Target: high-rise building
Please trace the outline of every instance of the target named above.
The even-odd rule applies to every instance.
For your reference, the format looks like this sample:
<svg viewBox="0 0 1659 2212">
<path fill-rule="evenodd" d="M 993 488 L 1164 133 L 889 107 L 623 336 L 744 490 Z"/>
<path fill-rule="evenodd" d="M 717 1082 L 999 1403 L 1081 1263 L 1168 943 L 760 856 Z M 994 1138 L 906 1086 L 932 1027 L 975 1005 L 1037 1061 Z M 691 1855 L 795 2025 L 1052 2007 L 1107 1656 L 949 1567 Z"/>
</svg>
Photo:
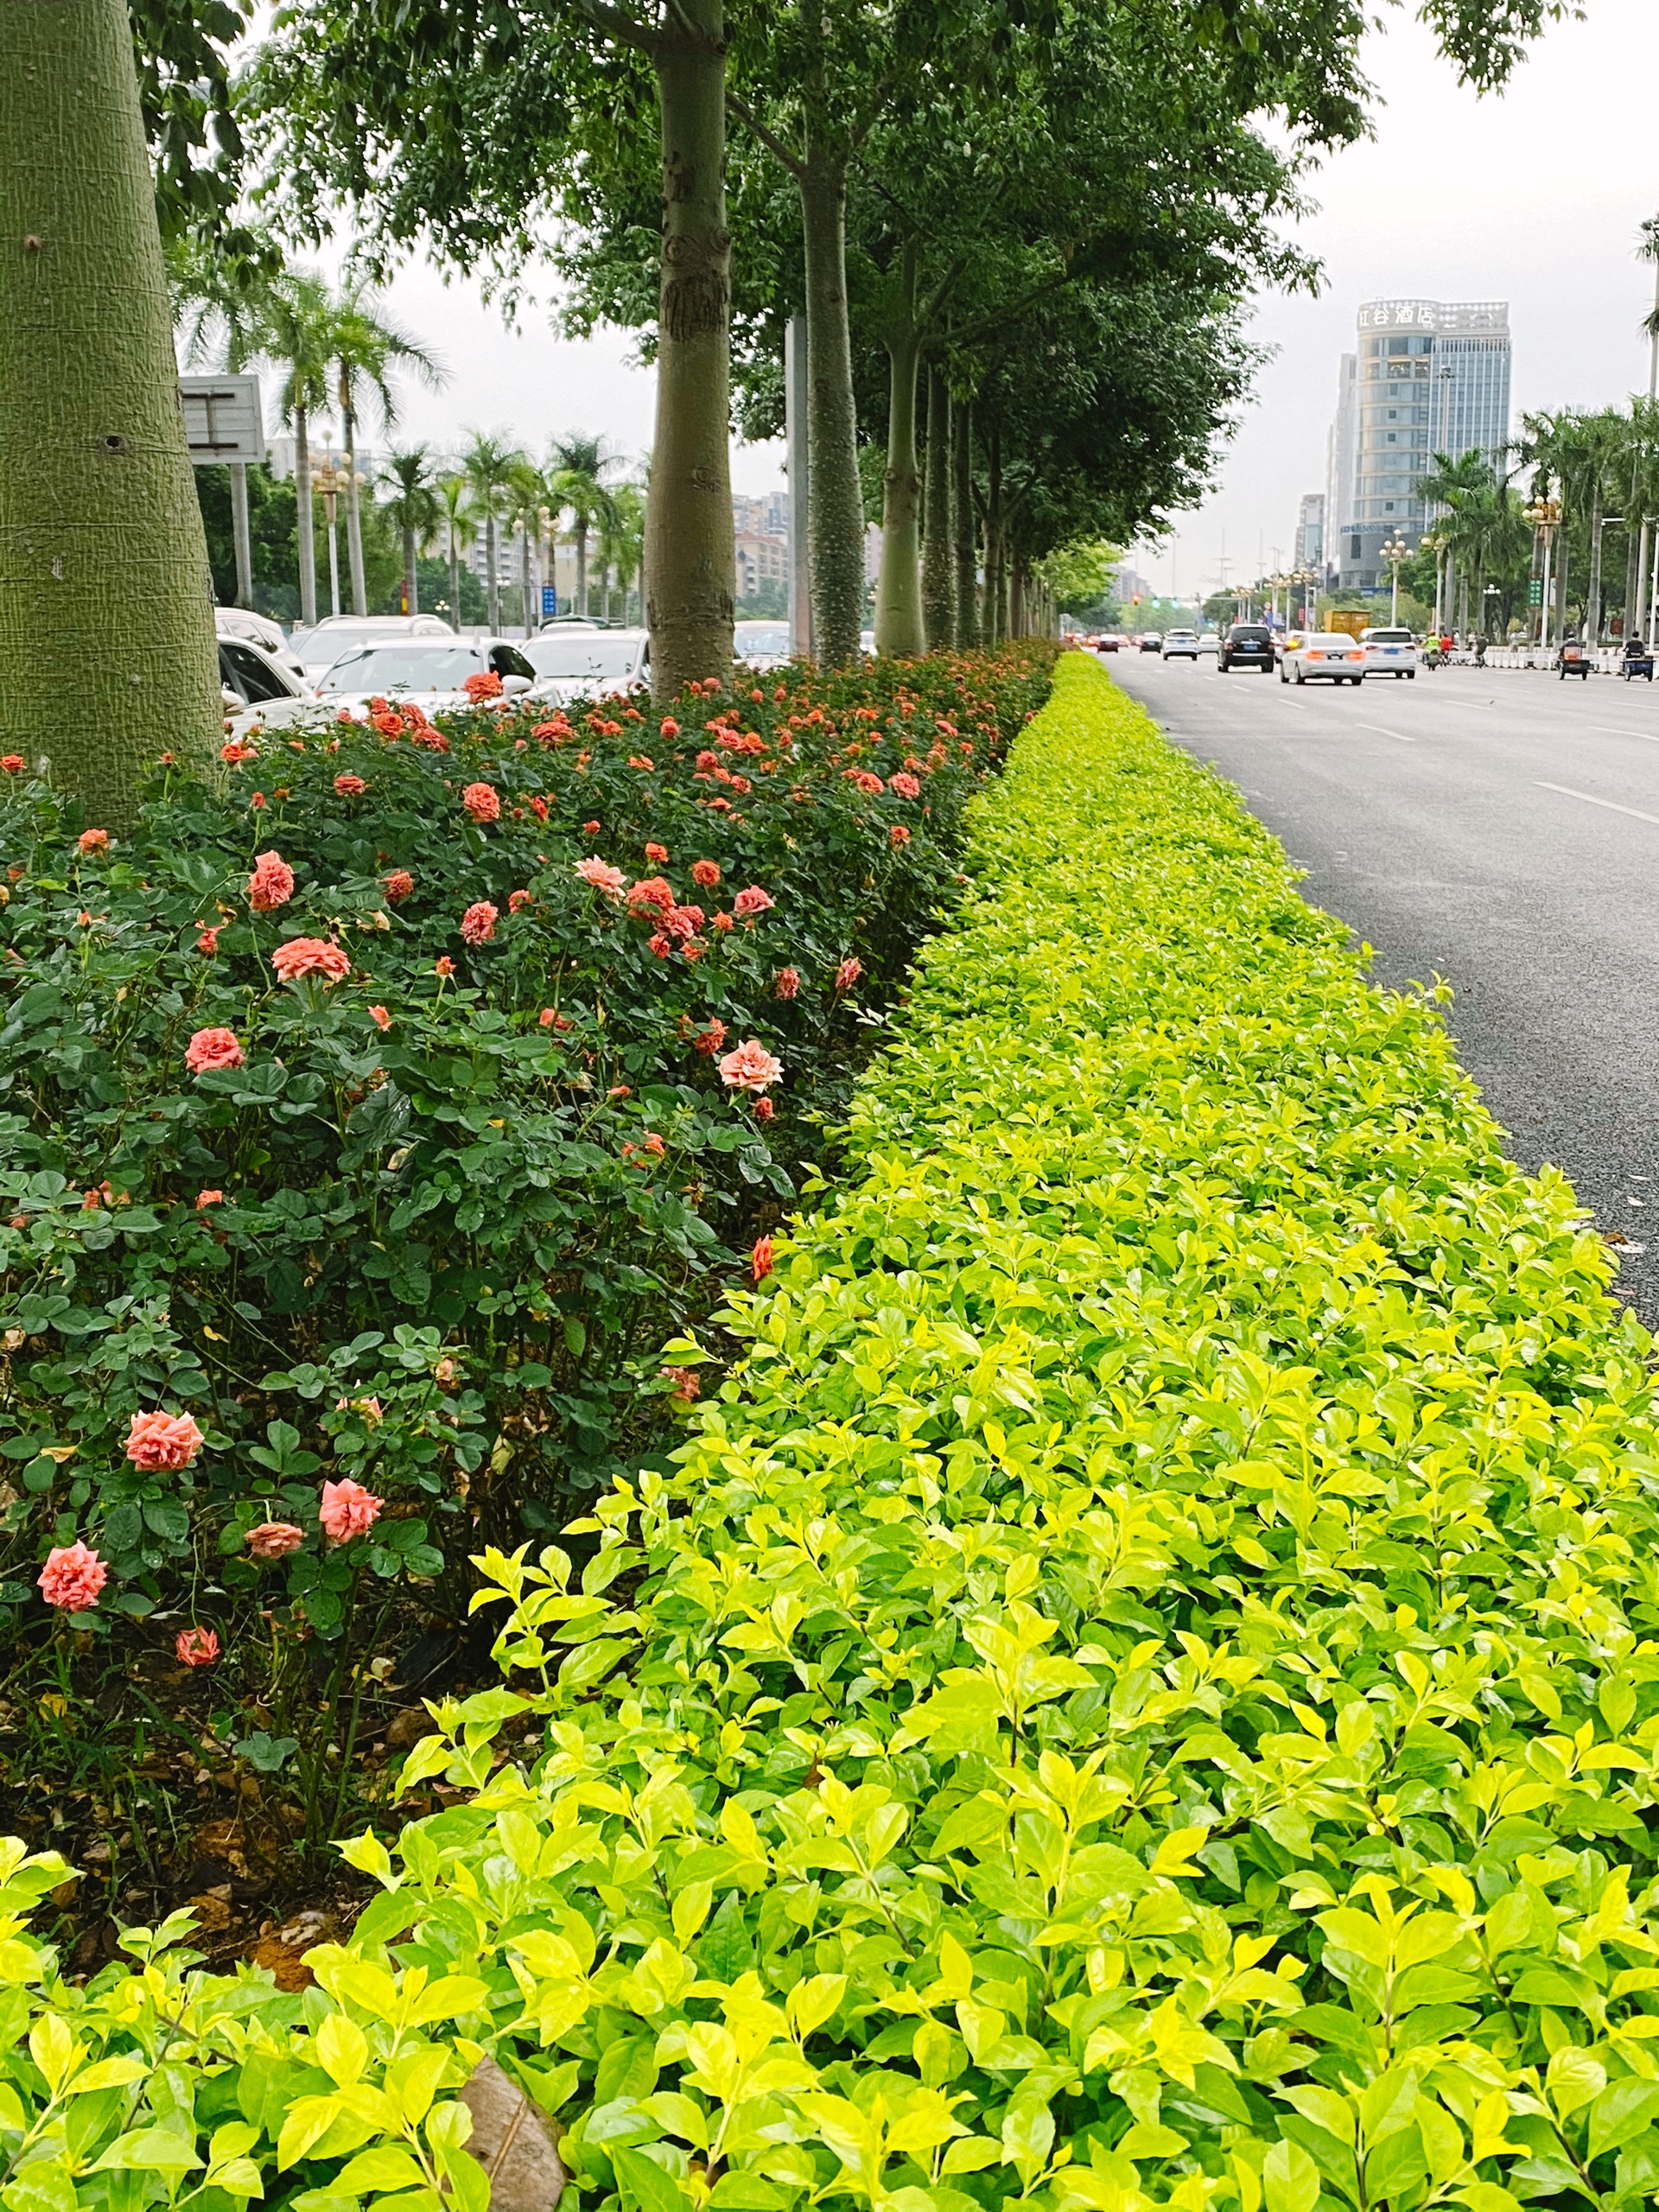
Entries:
<svg viewBox="0 0 1659 2212">
<path fill-rule="evenodd" d="M 1379 548 L 1395 534 L 1414 541 L 1433 518 L 1417 486 L 1438 451 L 1457 456 L 1475 448 L 1497 467 L 1509 436 L 1511 346 L 1506 302 L 1446 303 L 1411 300 L 1369 302 L 1358 311 L 1356 353 L 1342 357 L 1337 410 L 1329 439 L 1325 560 L 1336 582 L 1347 588 L 1374 589 L 1387 577 Z"/>
<path fill-rule="evenodd" d="M 1325 494 L 1316 493 L 1303 495 L 1300 500 L 1294 543 L 1294 567 L 1298 570 L 1313 569 L 1323 579 L 1325 555 L 1324 537 Z"/>
</svg>

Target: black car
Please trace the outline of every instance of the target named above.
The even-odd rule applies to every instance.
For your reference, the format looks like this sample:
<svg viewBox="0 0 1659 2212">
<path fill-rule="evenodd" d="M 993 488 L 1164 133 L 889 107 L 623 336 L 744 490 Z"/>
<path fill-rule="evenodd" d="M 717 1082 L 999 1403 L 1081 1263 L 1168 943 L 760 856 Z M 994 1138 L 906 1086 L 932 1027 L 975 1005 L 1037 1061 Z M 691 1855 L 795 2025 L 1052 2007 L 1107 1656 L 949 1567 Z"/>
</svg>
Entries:
<svg viewBox="0 0 1659 2212">
<path fill-rule="evenodd" d="M 1236 666 L 1243 669 L 1257 668 L 1271 676 L 1275 666 L 1272 632 L 1265 625 L 1241 623 L 1234 625 L 1220 643 L 1217 667 L 1224 673 Z"/>
</svg>

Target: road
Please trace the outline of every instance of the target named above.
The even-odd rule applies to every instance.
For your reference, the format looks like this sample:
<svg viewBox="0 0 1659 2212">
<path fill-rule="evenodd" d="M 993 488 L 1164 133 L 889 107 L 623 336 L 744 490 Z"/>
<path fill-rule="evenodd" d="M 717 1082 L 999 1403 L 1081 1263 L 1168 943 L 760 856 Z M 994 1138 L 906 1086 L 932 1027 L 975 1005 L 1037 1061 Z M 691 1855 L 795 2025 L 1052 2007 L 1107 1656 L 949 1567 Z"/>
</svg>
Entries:
<svg viewBox="0 0 1659 2212">
<path fill-rule="evenodd" d="M 1342 918 L 1374 948 L 1379 981 L 1446 980 L 1457 995 L 1447 1017 L 1464 1062 L 1526 1167 L 1550 1161 L 1567 1173 L 1602 1230 L 1622 1238 L 1619 1288 L 1649 1325 L 1659 1325 L 1659 690 L 1599 676 L 1564 683 L 1541 671 L 1421 671 L 1412 682 L 1373 677 L 1363 686 L 1286 686 L 1257 675 L 1119 652 L 1103 664 L 1154 714 L 1170 738 L 1224 773 L 1307 873 L 1303 895 Z"/>
</svg>

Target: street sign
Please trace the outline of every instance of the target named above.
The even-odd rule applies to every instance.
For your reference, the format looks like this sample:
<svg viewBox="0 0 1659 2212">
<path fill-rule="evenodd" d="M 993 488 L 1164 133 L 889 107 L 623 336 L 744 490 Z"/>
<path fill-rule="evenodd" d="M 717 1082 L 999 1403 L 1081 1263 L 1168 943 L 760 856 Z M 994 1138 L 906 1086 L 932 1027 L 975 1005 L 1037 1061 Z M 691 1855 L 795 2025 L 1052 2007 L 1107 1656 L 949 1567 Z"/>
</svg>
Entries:
<svg viewBox="0 0 1659 2212">
<path fill-rule="evenodd" d="M 267 456 L 259 380 L 256 376 L 181 377 L 180 389 L 191 461 L 197 466 L 263 463 Z"/>
<path fill-rule="evenodd" d="M 557 597 L 556 586 L 543 583 L 541 589 L 541 612 L 544 618 L 556 618 L 557 612 Z"/>
<path fill-rule="evenodd" d="M 1529 604 L 1534 607 L 1540 607 L 1542 603 L 1542 582 L 1541 578 L 1534 578 L 1529 582 Z"/>
</svg>

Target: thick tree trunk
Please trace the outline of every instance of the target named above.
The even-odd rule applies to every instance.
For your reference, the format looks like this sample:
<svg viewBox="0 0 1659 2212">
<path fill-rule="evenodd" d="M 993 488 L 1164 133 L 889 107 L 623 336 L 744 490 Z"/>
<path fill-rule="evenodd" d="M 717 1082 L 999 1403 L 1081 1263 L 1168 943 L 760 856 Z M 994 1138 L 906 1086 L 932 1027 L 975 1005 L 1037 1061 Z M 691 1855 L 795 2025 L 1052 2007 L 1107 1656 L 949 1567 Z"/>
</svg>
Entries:
<svg viewBox="0 0 1659 2212">
<path fill-rule="evenodd" d="M 956 639 L 956 563 L 951 494 L 952 465 L 949 396 L 944 376 L 937 367 L 929 368 L 925 448 L 925 492 L 922 569 L 922 591 L 925 638 L 930 652 L 950 649 Z"/>
<path fill-rule="evenodd" d="M 56 780 L 81 796 L 97 825 L 121 829 L 133 817 L 141 782 L 162 750 L 205 762 L 223 734 L 207 555 L 180 408 L 170 314 L 125 7 L 107 0 L 0 0 L 0 749 L 50 763 Z"/>
<path fill-rule="evenodd" d="M 588 605 L 587 565 L 588 531 L 585 520 L 578 517 L 574 532 L 575 550 L 575 610 L 583 620 L 588 620 Z"/>
<path fill-rule="evenodd" d="M 811 118 L 807 118 L 805 162 L 798 179 L 803 219 L 807 313 L 810 543 L 814 638 L 817 658 L 826 667 L 849 666 L 857 659 L 864 602 L 864 515 L 858 467 L 845 250 L 846 170 L 845 159 L 814 145 Z"/>
<path fill-rule="evenodd" d="M 1024 554 L 1015 551 L 1009 564 L 1010 584 L 1008 630 L 1011 637 L 1017 639 L 1027 635 L 1028 602 L 1027 567 Z"/>
<path fill-rule="evenodd" d="M 953 486 L 952 505 L 955 538 L 956 642 L 959 648 L 972 649 L 980 642 L 976 594 L 976 554 L 972 474 L 972 405 L 969 401 L 953 401 L 950 410 Z"/>
<path fill-rule="evenodd" d="M 916 385 L 920 348 L 915 326 L 916 250 L 909 244 L 903 250 L 902 297 L 899 316 L 887 342 L 890 362 L 889 434 L 884 485 L 882 557 L 876 598 L 875 623 L 877 652 L 885 657 L 918 658 L 926 650 L 922 625 L 918 532 L 920 485 L 915 437 Z"/>
<path fill-rule="evenodd" d="M 342 408 L 345 455 L 347 555 L 353 613 L 360 620 L 367 615 L 367 606 L 356 463 L 354 412 L 348 407 Z"/>
<path fill-rule="evenodd" d="M 419 613 L 416 532 L 412 526 L 406 525 L 403 533 L 405 613 L 411 614 Z"/>
<path fill-rule="evenodd" d="M 296 527 L 302 623 L 309 628 L 317 622 L 315 519 L 308 442 L 308 413 L 303 404 L 296 403 L 294 408 L 296 455 Z"/>
<path fill-rule="evenodd" d="M 726 38 L 722 0 L 681 0 L 657 40 L 654 58 L 660 105 L 664 221 L 658 327 L 657 417 L 646 522 L 646 575 L 653 687 L 661 700 L 700 677 L 730 678 L 735 562 L 728 452 L 730 249 L 724 201 Z"/>
<path fill-rule="evenodd" d="M 984 513 L 985 593 L 982 641 L 991 647 L 1004 642 L 1007 632 L 1006 570 L 1000 426 L 993 423 L 987 441 L 987 493 Z"/>
<path fill-rule="evenodd" d="M 1586 642 L 1593 646 L 1599 642 L 1601 618 L 1603 512 L 1604 509 L 1601 486 L 1599 480 L 1592 486 L 1591 517 L 1589 577 L 1586 588 L 1584 632 Z"/>
</svg>

